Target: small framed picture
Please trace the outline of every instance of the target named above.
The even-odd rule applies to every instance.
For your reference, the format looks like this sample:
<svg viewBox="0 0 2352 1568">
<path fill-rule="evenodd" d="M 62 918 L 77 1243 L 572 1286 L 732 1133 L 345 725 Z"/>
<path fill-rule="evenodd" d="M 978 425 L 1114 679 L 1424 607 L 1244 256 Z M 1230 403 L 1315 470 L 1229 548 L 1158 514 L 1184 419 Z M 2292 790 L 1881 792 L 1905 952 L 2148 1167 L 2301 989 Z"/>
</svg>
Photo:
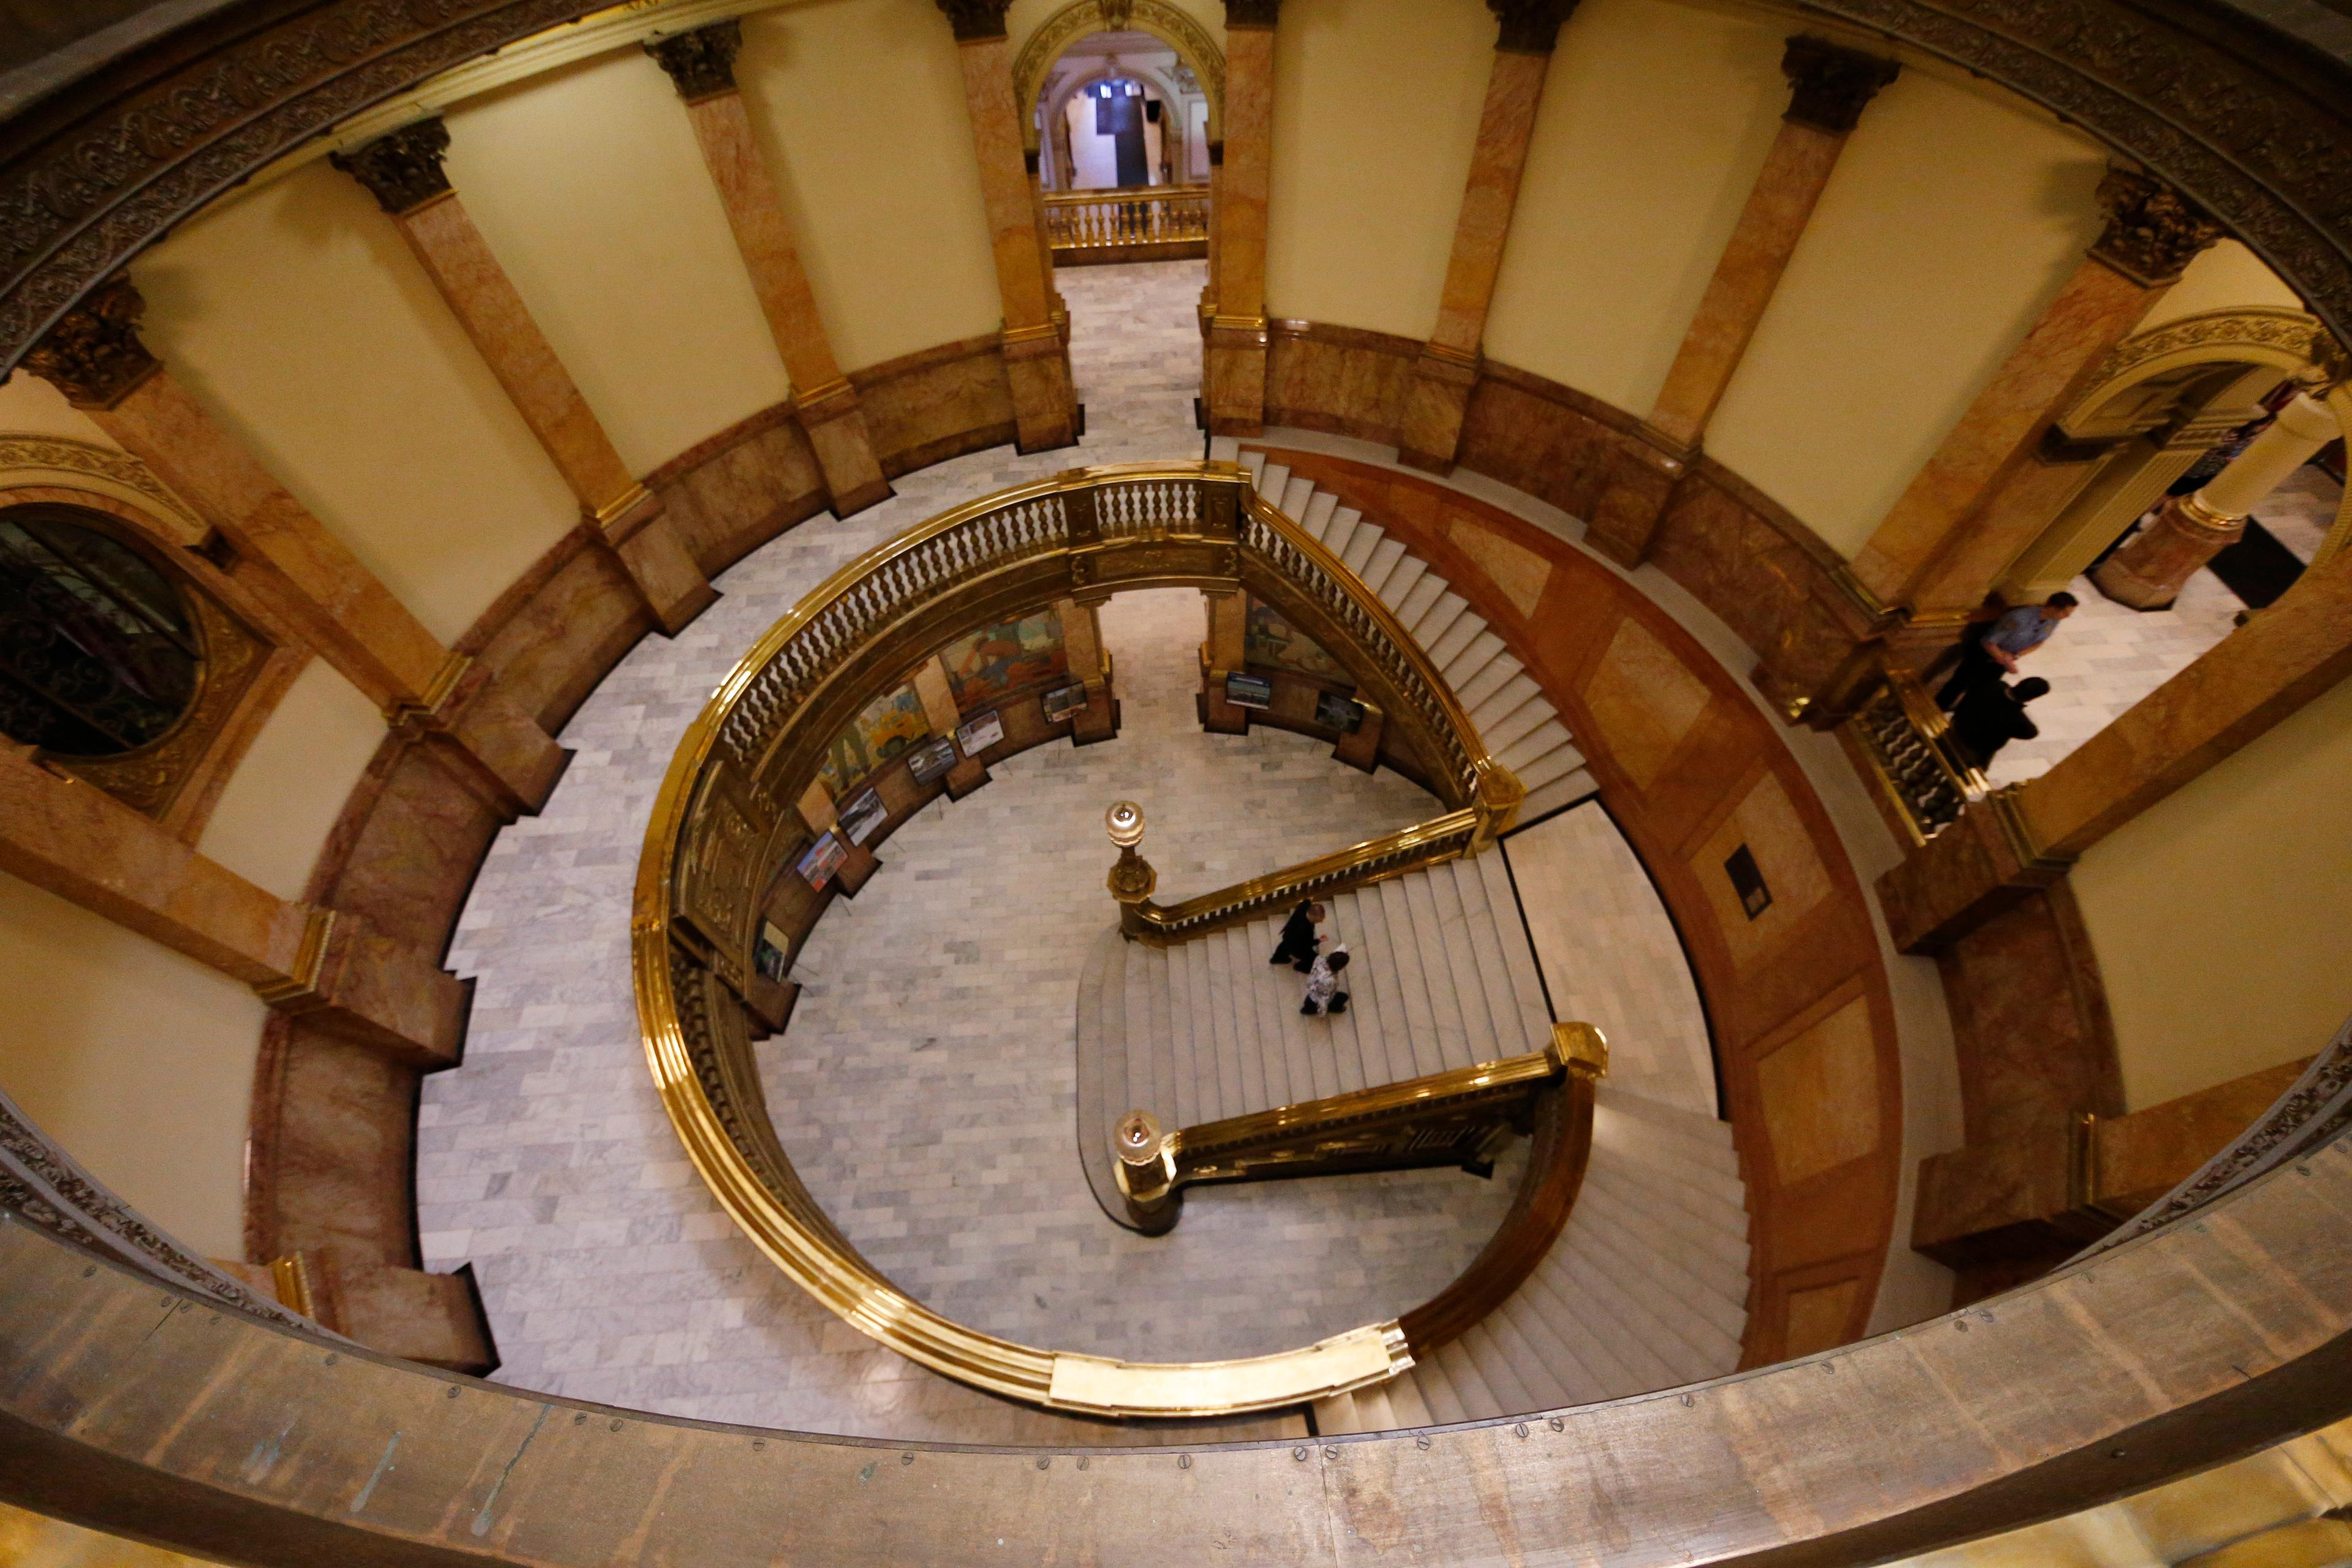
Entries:
<svg viewBox="0 0 2352 1568">
<path fill-rule="evenodd" d="M 772 981 L 781 981 L 784 976 L 789 939 L 771 923 L 762 921 L 760 932 L 755 941 L 753 955 L 754 967 L 758 973 Z"/>
<path fill-rule="evenodd" d="M 1087 687 L 1081 682 L 1046 692 L 1041 700 L 1045 719 L 1049 723 L 1062 721 L 1086 707 L 1087 700 Z"/>
<path fill-rule="evenodd" d="M 1225 700 L 1230 705 L 1257 710 L 1270 709 L 1273 692 L 1270 678 L 1229 672 L 1225 681 Z"/>
<path fill-rule="evenodd" d="M 1004 732 L 1001 715 L 992 710 L 959 726 L 955 735 L 956 743 L 964 755 L 972 756 L 1003 740 Z"/>
<path fill-rule="evenodd" d="M 948 737 L 929 737 L 910 746 L 907 752 L 910 777 L 919 784 L 927 784 L 937 780 L 951 768 L 955 761 L 954 744 Z"/>
<path fill-rule="evenodd" d="M 1318 695 L 1315 715 L 1317 723 L 1351 734 L 1356 732 L 1364 722 L 1365 710 L 1361 704 L 1350 698 L 1329 692 L 1324 692 Z"/>
<path fill-rule="evenodd" d="M 840 808 L 838 815 L 838 826 L 850 844 L 863 846 L 866 838 L 883 821 L 887 814 L 877 789 L 867 787 Z"/>
<path fill-rule="evenodd" d="M 803 856 L 796 866 L 799 873 L 814 889 L 822 889 L 846 858 L 846 847 L 834 833 L 828 832 L 818 838 Z"/>
</svg>

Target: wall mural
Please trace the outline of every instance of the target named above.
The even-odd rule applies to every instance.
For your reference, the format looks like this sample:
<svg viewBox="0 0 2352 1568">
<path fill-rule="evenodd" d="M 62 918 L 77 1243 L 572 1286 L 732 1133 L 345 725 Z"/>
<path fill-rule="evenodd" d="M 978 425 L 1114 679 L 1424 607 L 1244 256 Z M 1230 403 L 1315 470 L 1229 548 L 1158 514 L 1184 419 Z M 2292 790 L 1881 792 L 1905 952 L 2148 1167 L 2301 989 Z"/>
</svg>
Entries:
<svg viewBox="0 0 2352 1568">
<path fill-rule="evenodd" d="M 1059 614 L 1048 611 L 981 629 L 949 645 L 940 654 L 959 710 L 967 712 L 995 704 L 1013 690 L 1066 677 L 1068 668 Z"/>
<path fill-rule="evenodd" d="M 1289 624 L 1273 606 L 1253 598 L 1248 608 L 1244 642 L 1246 662 L 1269 665 L 1310 677 L 1352 687 L 1354 679 L 1345 668 L 1317 643 Z"/>
<path fill-rule="evenodd" d="M 894 759 L 929 733 L 929 721 L 912 688 L 901 687 L 872 700 L 830 745 L 818 776 L 829 795 L 838 801 L 851 786 L 884 763 Z"/>
</svg>

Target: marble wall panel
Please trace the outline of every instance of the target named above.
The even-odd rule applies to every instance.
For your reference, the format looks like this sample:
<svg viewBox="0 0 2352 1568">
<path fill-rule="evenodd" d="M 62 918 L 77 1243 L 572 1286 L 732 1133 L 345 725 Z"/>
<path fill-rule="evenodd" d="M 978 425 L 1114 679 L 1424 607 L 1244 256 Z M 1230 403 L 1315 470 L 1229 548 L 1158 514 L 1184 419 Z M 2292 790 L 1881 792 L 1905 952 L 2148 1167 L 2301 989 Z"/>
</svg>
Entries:
<svg viewBox="0 0 2352 1568">
<path fill-rule="evenodd" d="M 892 479 L 958 455 L 1012 441 L 1016 434 L 1012 391 L 997 341 L 992 336 L 947 344 L 849 374 L 848 379 L 860 395 L 867 426 L 885 475 Z"/>
<path fill-rule="evenodd" d="M 1391 444 L 1397 439 L 1421 344 L 1386 333 L 1300 322 L 1276 321 L 1269 326 L 1265 421 Z"/>
<path fill-rule="evenodd" d="M 827 483 L 807 438 L 787 405 L 777 405 L 701 444 L 648 475 L 645 483 L 663 499 L 668 521 L 706 574 L 715 575 L 762 543 L 828 507 Z"/>
<path fill-rule="evenodd" d="M 1880 1138 L 1873 1081 L 1874 1073 L 1868 1009 L 1858 995 L 1756 1059 L 1757 1080 L 1775 1170 L 1781 1183 L 1794 1184 L 1873 1152 Z M 1843 1113 L 1828 1117 L 1820 1113 L 1823 1105 L 1841 1107 Z"/>
<path fill-rule="evenodd" d="M 1620 763 L 1637 785 L 1648 790 L 1694 727 L 1710 700 L 1707 688 L 1636 620 L 1622 619 L 1585 686 L 1585 700 L 1611 734 Z"/>
<path fill-rule="evenodd" d="M 497 673 L 500 689 L 551 733 L 560 728 L 601 678 L 655 624 L 635 585 L 619 563 L 583 528 L 545 556 L 532 573 L 511 587 L 457 645 L 457 651 L 473 656 Z"/>
</svg>

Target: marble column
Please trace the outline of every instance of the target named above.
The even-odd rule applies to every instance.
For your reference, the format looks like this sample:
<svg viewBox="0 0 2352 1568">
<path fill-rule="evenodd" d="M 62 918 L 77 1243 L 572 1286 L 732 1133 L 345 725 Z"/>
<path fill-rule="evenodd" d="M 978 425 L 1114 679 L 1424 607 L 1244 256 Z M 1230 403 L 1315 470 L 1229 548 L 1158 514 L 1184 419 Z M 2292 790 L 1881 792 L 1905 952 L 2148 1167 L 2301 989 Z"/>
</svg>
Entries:
<svg viewBox="0 0 2352 1568">
<path fill-rule="evenodd" d="M 646 50 L 674 81 L 793 388 L 794 409 L 826 482 L 833 512 L 846 517 L 893 494 L 874 448 L 857 395 L 839 367 L 797 250 L 777 188 L 756 142 L 732 66 L 741 45 L 740 22 L 733 19 L 646 43 Z"/>
<path fill-rule="evenodd" d="M 1065 652 L 1070 679 L 1085 683 L 1087 698 L 1086 708 L 1073 716 L 1073 745 L 1087 745 L 1115 738 L 1118 732 L 1118 708 L 1112 686 L 1111 661 L 1102 644 L 1098 618 L 1099 601 L 1058 600 L 1056 609 L 1062 628 Z"/>
<path fill-rule="evenodd" d="M 2048 308 L 1981 390 L 1854 559 L 1858 579 L 1885 600 L 1907 604 L 1927 641 L 1945 641 L 2086 477 L 2065 443 L 2045 441 L 2045 435 L 2114 345 L 2133 330 L 2153 302 L 2221 233 L 2217 226 L 2177 193 L 2147 174 L 2117 168 L 2102 182 L 2097 195 L 2109 219 L 2101 237 Z"/>
<path fill-rule="evenodd" d="M 2154 519 L 2093 574 L 2093 583 L 2109 598 L 2141 610 L 2168 608 L 2191 574 L 2222 549 L 2242 538 L 2251 510 L 2343 430 L 2331 409 L 2307 394 L 2298 394 L 2235 459 L 2194 494 L 2170 499 Z"/>
<path fill-rule="evenodd" d="M 1212 433 L 1249 437 L 1264 430 L 1268 339 L 1265 285 L 1275 60 L 1275 33 L 1280 0 L 1226 0 L 1226 79 L 1222 157 L 1213 164 L 1216 226 L 1214 285 L 1217 298 L 1207 327 L 1203 396 Z"/>
<path fill-rule="evenodd" d="M 715 598 L 717 594 L 663 515 L 660 501 L 633 477 L 449 184 L 442 163 L 450 140 L 444 122 L 433 118 L 402 128 L 331 161 L 360 182 L 394 219 L 413 252 L 578 500 L 583 511 L 633 579 L 649 610 L 666 632 L 677 632 Z"/>
<path fill-rule="evenodd" d="M 1199 654 L 1203 677 L 1200 702 L 1202 728 L 1211 733 L 1246 733 L 1252 710 L 1226 700 L 1224 678 L 1231 673 L 1245 673 L 1247 596 L 1244 590 L 1202 590 L 1207 634 Z"/>
<path fill-rule="evenodd" d="M 1033 224 L 1052 318 L 1064 344 L 1066 366 L 1070 330 L 1069 314 L 1066 300 L 1060 295 L 1057 285 L 1052 237 L 1045 206 L 1040 153 L 1033 150 L 1024 152 L 1024 166 L 1032 205 Z"/>
<path fill-rule="evenodd" d="M 26 369 L 47 381 L 192 506 L 238 557 L 240 576 L 299 637 L 381 708 L 395 729 L 428 739 L 468 788 L 506 815 L 538 809 L 562 771 L 564 753 L 537 722 L 500 691 L 488 672 L 442 646 L 382 582 L 267 471 L 238 438 L 215 420 L 145 347 L 136 327 L 145 304 L 126 278 L 103 285 L 59 322 L 25 359 Z"/>
<path fill-rule="evenodd" d="M 959 50 L 1003 315 L 1002 348 L 1013 403 L 1019 451 L 1027 453 L 1070 446 L 1076 440 L 1076 410 L 1063 337 L 1054 320 L 1050 279 L 1041 259 L 1031 187 L 1024 159 L 1024 142 L 1012 90 L 1011 55 L 1003 19 L 1011 0 L 937 0 L 951 24 Z"/>
<path fill-rule="evenodd" d="M 910 679 L 934 736 L 948 738 L 956 748 L 957 759 L 944 778 L 950 799 L 961 799 L 990 781 L 990 776 L 983 763 L 976 756 L 964 755 L 955 737 L 962 721 L 944 665 L 936 655 L 919 666 Z"/>
<path fill-rule="evenodd" d="M 1560 26 L 1574 7 L 1575 0 L 1487 0 L 1500 20 L 1500 31 L 1434 328 L 1417 362 L 1400 431 L 1400 460 L 1410 466 L 1446 474 L 1453 468 L 1467 405 L 1477 374 L 1483 331 L 1508 232 L 1546 74 Z"/>
<path fill-rule="evenodd" d="M 20 750 L 0 747 L 0 868 L 247 984 L 276 1008 L 309 1014 L 343 1037 L 411 1065 L 431 1068 L 456 1065 L 468 1004 L 467 988 L 432 956 L 378 932 L 360 917 L 279 899 L 199 853 L 166 827 L 85 783 L 46 768 Z"/>
<path fill-rule="evenodd" d="M 1701 447 L 1706 427 L 1746 352 L 1847 141 L 1870 100 L 1898 74 L 1896 62 L 1801 35 L 1788 38 L 1780 68 L 1792 87 L 1790 106 L 1638 439 L 1624 442 L 1588 526 L 1587 542 L 1623 565 L 1641 563 L 1674 490 Z"/>
</svg>

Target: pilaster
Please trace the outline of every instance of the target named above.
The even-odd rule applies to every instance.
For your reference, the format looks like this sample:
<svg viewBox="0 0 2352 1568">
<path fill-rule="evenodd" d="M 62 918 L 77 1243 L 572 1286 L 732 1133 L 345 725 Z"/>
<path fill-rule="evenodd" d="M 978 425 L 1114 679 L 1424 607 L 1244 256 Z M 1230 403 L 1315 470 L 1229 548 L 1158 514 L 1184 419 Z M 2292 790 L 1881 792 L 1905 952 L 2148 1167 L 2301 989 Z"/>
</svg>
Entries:
<svg viewBox="0 0 2352 1568">
<path fill-rule="evenodd" d="M 442 163 L 450 140 L 441 120 L 419 121 L 348 153 L 334 153 L 332 162 L 368 189 L 389 216 L 581 506 L 635 582 L 650 612 L 667 633 L 680 630 L 717 595 L 660 514 L 660 504 L 633 477 L 447 180 Z"/>
<path fill-rule="evenodd" d="M 1867 105 L 1898 73 L 1896 62 L 1799 34 L 1788 39 L 1780 67 L 1791 88 L 1790 106 L 1637 441 L 1621 441 L 1587 542 L 1627 567 L 1645 560 L 1652 538 L 1768 306 L 1846 142 Z"/>
<path fill-rule="evenodd" d="M 1072 742 L 1081 746 L 1116 738 L 1118 729 L 1118 706 L 1113 687 L 1111 662 L 1102 644 L 1098 617 L 1098 601 L 1058 600 L 1055 609 L 1062 627 L 1065 653 L 1070 678 L 1085 682 L 1087 699 L 1086 708 L 1073 717 Z"/>
<path fill-rule="evenodd" d="M 1204 731 L 1213 733 L 1247 733 L 1251 710 L 1229 702 L 1225 695 L 1225 676 L 1245 671 L 1247 595 L 1238 588 L 1229 590 L 1202 589 L 1206 619 L 1205 637 L 1200 651 L 1202 683 L 1199 699 L 1200 715 Z"/>
<path fill-rule="evenodd" d="M 1013 100 L 1011 58 L 1003 18 L 1010 0 L 937 0 L 952 26 L 958 47 L 1003 313 L 1003 352 L 1014 408 L 1018 449 L 1025 453 L 1073 445 L 1076 439 L 1076 412 L 1065 347 L 1054 319 L 1049 268 L 1043 258 L 1017 107 Z"/>
<path fill-rule="evenodd" d="M 946 775 L 946 787 L 951 799 L 961 799 L 989 782 L 990 774 L 979 757 L 963 754 L 956 735 L 962 720 L 944 665 L 935 655 L 919 666 L 910 679 L 934 736 L 950 739 L 958 758 Z"/>
<path fill-rule="evenodd" d="M 1208 322 L 1204 359 L 1203 397 L 1213 434 L 1253 436 L 1264 429 L 1268 339 L 1265 284 L 1276 30 L 1280 0 L 1226 0 L 1226 86 L 1221 159 L 1213 162 L 1216 218 L 1214 308 Z"/>
<path fill-rule="evenodd" d="M 332 664 L 395 723 L 409 723 L 446 742 L 448 758 L 468 783 L 508 815 L 538 808 L 561 773 L 564 753 L 479 670 L 467 680 L 467 662 L 445 648 L 358 559 L 266 470 L 244 445 L 214 419 L 143 345 L 136 329 L 144 304 L 127 279 L 117 279 L 65 318 L 26 358 L 26 368 L 55 384 L 119 445 L 141 460 L 225 539 L 247 565 L 243 579 L 305 643 Z"/>
<path fill-rule="evenodd" d="M 740 22 L 733 19 L 648 42 L 645 49 L 671 79 L 686 106 L 687 115 L 792 385 L 796 412 L 823 472 L 835 516 L 849 515 L 891 496 L 856 393 L 839 369 L 776 187 L 757 143 L 732 68 L 741 43 Z"/>
<path fill-rule="evenodd" d="M 1436 326 L 1417 363 L 1400 432 L 1400 461 L 1438 473 L 1451 472 L 1478 364 L 1483 331 L 1507 236 L 1542 89 L 1560 26 L 1574 8 L 1575 0 L 1488 0 L 1501 25 L 1472 161 L 1457 222 Z"/>
</svg>

